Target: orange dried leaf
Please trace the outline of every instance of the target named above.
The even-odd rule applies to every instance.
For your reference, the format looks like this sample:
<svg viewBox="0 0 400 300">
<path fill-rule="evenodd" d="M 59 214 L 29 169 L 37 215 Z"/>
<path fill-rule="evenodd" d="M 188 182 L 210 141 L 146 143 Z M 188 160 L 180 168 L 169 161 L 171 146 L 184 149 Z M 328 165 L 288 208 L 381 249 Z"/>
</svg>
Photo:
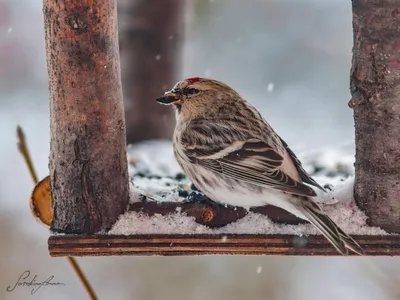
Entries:
<svg viewBox="0 0 400 300">
<path fill-rule="evenodd" d="M 43 224 L 49 227 L 53 219 L 53 213 L 52 200 L 50 188 L 50 180 L 49 176 L 46 177 L 36 185 L 32 193 L 30 205 L 31 206 L 31 210 L 35 218 Z"/>
</svg>

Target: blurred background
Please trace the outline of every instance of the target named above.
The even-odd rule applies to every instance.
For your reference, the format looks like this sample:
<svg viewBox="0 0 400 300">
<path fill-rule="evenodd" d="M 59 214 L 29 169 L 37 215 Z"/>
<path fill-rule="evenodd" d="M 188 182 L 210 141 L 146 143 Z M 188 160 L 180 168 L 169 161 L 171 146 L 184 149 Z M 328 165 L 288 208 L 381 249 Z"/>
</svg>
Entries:
<svg viewBox="0 0 400 300">
<path fill-rule="evenodd" d="M 155 97 L 182 78 L 192 76 L 206 76 L 221 80 L 231 85 L 258 108 L 280 135 L 300 154 L 347 145 L 348 157 L 353 157 L 353 124 L 352 113 L 348 106 L 352 40 L 351 3 L 347 0 L 189 0 L 184 4 L 184 0 L 119 0 L 121 63 L 127 122 L 127 139 L 131 143 L 147 139 L 170 138 L 173 122 L 170 111 L 153 107 Z M 28 203 L 33 184 L 26 167 L 16 148 L 16 125 L 21 125 L 26 133 L 35 164 L 41 178 L 48 176 L 49 131 L 48 93 L 41 0 L 0 0 L 0 172 L 0 299 L 87 299 L 85 292 L 65 259 L 49 257 L 47 247 L 49 232 L 35 221 L 31 215 Z M 269 299 L 274 300 L 355 299 L 372 300 L 400 299 L 393 288 L 398 282 L 399 258 L 371 258 L 253 257 L 119 257 L 78 259 L 101 299 L 136 299 L 140 300 L 163 299 L 185 300 L 190 299 Z M 25 270 L 29 270 L 43 280 L 52 275 L 66 286 L 44 287 L 32 296 L 29 289 L 21 287 L 7 293 L 6 288 L 15 284 L 18 278 Z M 145 32 L 158 43 L 151 43 L 137 32 Z"/>
</svg>

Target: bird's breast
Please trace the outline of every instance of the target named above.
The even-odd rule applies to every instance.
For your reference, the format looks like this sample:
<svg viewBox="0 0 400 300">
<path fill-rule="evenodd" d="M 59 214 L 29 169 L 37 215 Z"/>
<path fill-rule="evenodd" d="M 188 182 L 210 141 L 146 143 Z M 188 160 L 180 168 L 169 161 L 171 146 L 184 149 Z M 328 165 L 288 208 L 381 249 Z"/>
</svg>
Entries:
<svg viewBox="0 0 400 300">
<path fill-rule="evenodd" d="M 253 185 L 241 182 L 221 174 L 210 171 L 198 165 L 192 164 L 183 164 L 183 170 L 188 177 L 199 190 L 209 198 L 214 201 L 219 203 L 248 208 L 251 207 L 265 205 L 265 201 L 262 196 L 262 191 L 263 189 L 258 186 Z"/>
</svg>

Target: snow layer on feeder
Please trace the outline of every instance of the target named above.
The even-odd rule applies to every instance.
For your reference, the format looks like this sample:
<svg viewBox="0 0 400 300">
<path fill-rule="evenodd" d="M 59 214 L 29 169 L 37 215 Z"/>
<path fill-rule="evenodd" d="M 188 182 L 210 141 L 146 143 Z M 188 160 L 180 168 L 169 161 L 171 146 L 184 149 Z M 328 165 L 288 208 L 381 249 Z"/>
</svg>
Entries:
<svg viewBox="0 0 400 300">
<path fill-rule="evenodd" d="M 357 208 L 353 198 L 353 188 L 354 184 L 352 151 L 340 149 L 336 150 L 329 149 L 313 153 L 312 157 L 308 155 L 299 155 L 306 169 L 318 182 L 330 190 L 326 193 L 318 190 L 316 200 L 323 205 L 324 210 L 343 230 L 350 234 L 365 235 L 388 235 L 385 231 L 377 227 L 371 227 L 366 224 L 367 216 Z M 266 215 L 250 212 L 243 218 L 220 228 L 212 228 L 196 223 L 194 217 L 190 217 L 178 211 L 165 215 L 159 215 L 149 216 L 143 213 L 130 211 L 121 216 L 109 233 L 113 235 L 152 234 L 271 234 L 312 235 L 320 233 L 310 224 L 287 225 L 274 223 Z M 131 202 L 145 201 L 168 202 L 179 202 L 185 200 L 191 191 L 191 183 L 182 173 L 173 156 L 172 145 L 169 141 L 149 141 L 128 148 L 129 170 L 131 181 Z"/>
</svg>

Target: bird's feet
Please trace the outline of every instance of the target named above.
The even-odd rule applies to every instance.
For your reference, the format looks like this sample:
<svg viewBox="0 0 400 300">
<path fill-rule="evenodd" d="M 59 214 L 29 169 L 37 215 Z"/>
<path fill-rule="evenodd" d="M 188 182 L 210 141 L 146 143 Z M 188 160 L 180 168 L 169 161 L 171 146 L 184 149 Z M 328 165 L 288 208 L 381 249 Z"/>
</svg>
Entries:
<svg viewBox="0 0 400 300">
<path fill-rule="evenodd" d="M 220 215 L 222 209 L 226 208 L 227 206 L 214 201 L 210 199 L 199 191 L 192 191 L 187 198 L 188 199 L 184 202 L 197 203 L 202 204 L 213 208 L 215 209 L 218 215 Z"/>
</svg>

